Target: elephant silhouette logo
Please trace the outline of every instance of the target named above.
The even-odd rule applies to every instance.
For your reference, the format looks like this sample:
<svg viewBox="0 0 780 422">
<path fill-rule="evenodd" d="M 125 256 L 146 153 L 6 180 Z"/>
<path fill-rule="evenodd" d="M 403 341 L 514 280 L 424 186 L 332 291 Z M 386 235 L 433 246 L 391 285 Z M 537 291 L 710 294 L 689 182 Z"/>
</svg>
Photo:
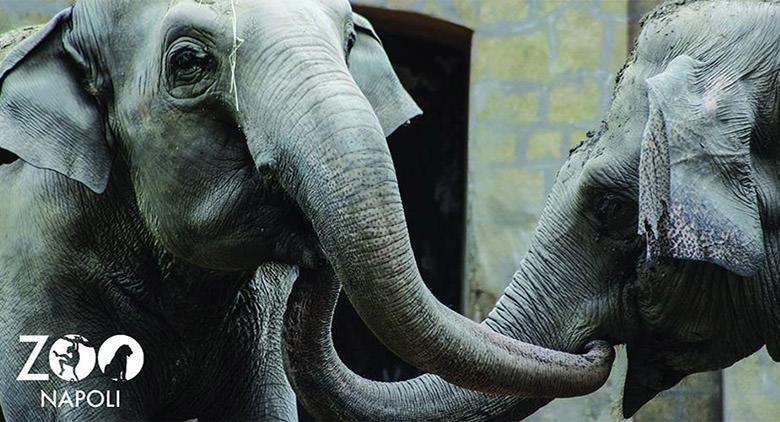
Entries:
<svg viewBox="0 0 780 422">
<path fill-rule="evenodd" d="M 139 374 L 144 362 L 144 354 L 142 348 L 133 338 L 123 335 L 117 335 L 110 338 L 104 342 L 99 351 L 98 356 L 98 365 L 102 372 L 109 378 L 115 381 L 122 382 L 129 381 Z"/>
<path fill-rule="evenodd" d="M 56 341 L 51 347 L 49 355 L 49 361 L 50 367 L 55 374 L 60 378 L 67 381 L 78 381 L 88 376 L 94 366 L 96 357 L 95 349 L 91 347 L 89 342 L 85 337 L 78 335 L 73 334 L 64 336 Z"/>
</svg>

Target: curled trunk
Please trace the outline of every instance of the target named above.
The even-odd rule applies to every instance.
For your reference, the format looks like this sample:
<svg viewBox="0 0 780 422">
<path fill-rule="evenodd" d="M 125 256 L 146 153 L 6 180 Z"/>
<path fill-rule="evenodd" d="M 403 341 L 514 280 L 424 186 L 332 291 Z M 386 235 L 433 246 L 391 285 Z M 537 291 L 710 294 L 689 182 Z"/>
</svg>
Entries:
<svg viewBox="0 0 780 422">
<path fill-rule="evenodd" d="M 341 51 L 304 31 L 293 34 L 287 28 L 283 31 L 267 31 L 262 42 L 270 47 L 240 58 L 239 87 L 274 87 L 259 91 L 238 90 L 239 120 L 246 136 L 250 153 L 259 169 L 275 178 L 308 218 L 327 258 L 350 301 L 366 324 L 386 346 L 412 365 L 464 387 L 490 392 L 554 397 L 584 394 L 598 387 L 612 360 L 611 351 L 598 348 L 583 356 L 561 353 L 509 339 L 452 311 L 437 301 L 421 279 L 412 251 L 394 169 L 383 131 L 371 106 L 352 78 Z M 261 42 L 247 35 L 245 43 Z M 285 143 L 273 144 L 270 139 L 285 139 Z"/>
<path fill-rule="evenodd" d="M 354 373 L 339 359 L 331 338 L 331 322 L 339 292 L 338 282 L 331 275 L 310 273 L 303 274 L 297 283 L 289 300 L 284 332 L 285 362 L 290 380 L 305 407 L 321 420 L 361 421 L 370 420 L 416 421 L 512 421 L 524 418 L 548 403 L 551 399 L 491 394 L 468 390 L 449 383 L 439 377 L 428 374 L 406 381 L 390 383 L 367 380 Z M 524 340 L 562 346 L 562 341 L 547 336 L 543 339 L 537 335 L 532 324 L 524 330 L 507 324 L 494 312 L 485 323 L 500 333 Z M 604 365 L 599 371 L 583 374 L 592 380 L 575 380 L 582 384 L 590 384 L 594 390 L 601 386 L 609 374 L 610 365 Z M 498 313 L 514 308 L 506 294 L 497 305 Z M 595 346 L 596 351 L 612 356 L 612 348 L 603 343 Z M 573 378 L 584 376 L 575 371 L 569 375 Z"/>
</svg>

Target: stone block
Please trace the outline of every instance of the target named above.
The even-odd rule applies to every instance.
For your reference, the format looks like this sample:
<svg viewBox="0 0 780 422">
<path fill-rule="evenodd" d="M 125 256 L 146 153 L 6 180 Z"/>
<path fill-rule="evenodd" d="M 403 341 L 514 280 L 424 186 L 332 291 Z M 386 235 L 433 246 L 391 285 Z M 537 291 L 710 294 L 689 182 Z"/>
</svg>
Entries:
<svg viewBox="0 0 780 422">
<path fill-rule="evenodd" d="M 561 133 L 556 130 L 542 130 L 534 132 L 529 136 L 526 151 L 526 159 L 529 161 L 561 159 Z"/>
<path fill-rule="evenodd" d="M 528 17 L 529 11 L 529 1 L 507 0 L 490 0 L 480 2 L 480 23 L 484 25 L 500 23 L 506 22 L 515 24 L 523 21 Z"/>
<path fill-rule="evenodd" d="M 557 12 L 559 10 L 564 8 L 564 6 L 569 6 L 571 2 L 570 0 L 539 0 L 539 6 L 538 11 L 541 16 L 549 15 L 549 14 Z"/>
<path fill-rule="evenodd" d="M 493 168 L 483 171 L 484 185 L 481 190 L 481 195 L 485 207 L 490 210 L 491 217 L 488 221 L 494 221 L 498 224 L 508 224 L 512 225 L 521 223 L 522 221 L 517 220 L 520 210 L 526 207 L 538 209 L 544 204 L 546 193 L 544 171 L 542 170 L 515 168 Z"/>
<path fill-rule="evenodd" d="M 388 0 L 388 7 L 392 9 L 405 10 L 414 10 L 414 6 L 417 1 L 415 0 Z"/>
<path fill-rule="evenodd" d="M 625 25 L 616 25 L 611 29 L 612 33 L 612 41 L 610 55 L 610 59 L 608 71 L 615 74 L 622 68 L 625 63 L 629 53 L 629 35 Z"/>
<path fill-rule="evenodd" d="M 489 94 L 477 113 L 480 124 L 491 121 L 506 123 L 525 124 L 538 121 L 539 117 L 540 96 L 536 93 L 507 94 L 500 91 L 494 91 Z"/>
<path fill-rule="evenodd" d="M 628 0 L 601 0 L 601 8 L 605 11 L 620 18 L 626 18 L 628 11 Z"/>
<path fill-rule="evenodd" d="M 780 389 L 780 364 L 775 363 L 764 348 L 724 371 L 723 385 L 724 413 L 724 420 L 731 421 L 774 421 L 780 414 Z"/>
<path fill-rule="evenodd" d="M 557 59 L 553 65 L 554 73 L 559 74 L 585 69 L 593 70 L 600 67 L 604 45 L 604 24 L 601 17 L 583 10 L 571 9 L 564 12 L 555 20 L 554 25 L 555 36 L 557 41 Z"/>
<path fill-rule="evenodd" d="M 546 34 L 542 31 L 534 31 L 527 33 L 503 36 L 481 36 L 477 37 L 474 49 L 473 80 L 488 79 L 539 82 L 548 80 L 550 76 L 550 50 Z"/>
<path fill-rule="evenodd" d="M 454 0 L 454 5 L 455 9 L 460 16 L 463 22 L 469 26 L 473 28 L 478 26 L 478 20 L 479 8 L 480 4 L 478 0 Z"/>
<path fill-rule="evenodd" d="M 499 131 L 492 129 L 488 123 L 481 126 L 471 134 L 469 145 L 469 150 L 471 153 L 469 159 L 473 165 L 487 165 L 497 163 L 509 163 L 517 161 L 517 146 L 519 138 L 517 133 L 505 131 Z"/>
<path fill-rule="evenodd" d="M 570 81 L 562 82 L 552 88 L 550 92 L 549 103 L 549 118 L 551 122 L 558 123 L 589 123 L 598 119 L 601 111 L 602 86 L 592 80 L 588 79 L 582 82 L 576 81 Z"/>
</svg>

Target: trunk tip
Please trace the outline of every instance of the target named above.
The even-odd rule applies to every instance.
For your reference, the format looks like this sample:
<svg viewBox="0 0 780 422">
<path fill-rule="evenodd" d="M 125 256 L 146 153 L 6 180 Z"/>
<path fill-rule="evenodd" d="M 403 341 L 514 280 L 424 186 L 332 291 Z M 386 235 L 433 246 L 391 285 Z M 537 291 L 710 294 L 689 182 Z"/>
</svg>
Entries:
<svg viewBox="0 0 780 422">
<path fill-rule="evenodd" d="M 587 343 L 584 348 L 584 357 L 591 362 L 601 362 L 608 363 L 610 367 L 615 358 L 615 351 L 610 343 L 602 340 L 595 340 Z"/>
</svg>

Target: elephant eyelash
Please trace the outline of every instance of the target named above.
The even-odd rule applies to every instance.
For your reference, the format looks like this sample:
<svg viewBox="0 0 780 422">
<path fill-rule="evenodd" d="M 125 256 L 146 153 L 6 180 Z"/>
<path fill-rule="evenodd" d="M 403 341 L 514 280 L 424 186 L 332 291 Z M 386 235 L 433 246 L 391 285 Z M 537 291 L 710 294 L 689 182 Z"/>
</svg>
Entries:
<svg viewBox="0 0 780 422">
<path fill-rule="evenodd" d="M 350 21 L 347 26 L 346 30 L 346 34 L 344 42 L 344 46 L 345 58 L 348 66 L 349 64 L 349 58 L 354 47 L 357 41 L 357 34 L 354 27 L 354 24 Z"/>
<path fill-rule="evenodd" d="M 177 76 L 184 76 L 185 80 L 194 73 L 207 70 L 213 66 L 214 60 L 207 50 L 193 48 L 189 46 L 185 46 L 172 50 L 169 61 L 172 73 L 176 73 Z"/>
<path fill-rule="evenodd" d="M 357 37 L 354 31 L 352 31 L 347 35 L 346 44 L 346 49 L 347 55 L 348 57 L 354 47 L 356 40 Z"/>
<path fill-rule="evenodd" d="M 350 57 L 355 41 L 350 41 L 349 37 L 348 39 L 345 46 L 345 61 L 348 68 L 350 65 Z"/>
</svg>

